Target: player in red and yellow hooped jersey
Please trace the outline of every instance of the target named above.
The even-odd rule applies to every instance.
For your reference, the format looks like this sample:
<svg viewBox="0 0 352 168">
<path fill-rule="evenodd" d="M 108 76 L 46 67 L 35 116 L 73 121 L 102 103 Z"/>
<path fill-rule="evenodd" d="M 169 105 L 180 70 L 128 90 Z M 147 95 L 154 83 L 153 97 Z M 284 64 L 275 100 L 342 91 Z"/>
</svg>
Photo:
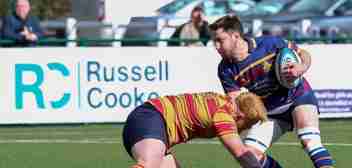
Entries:
<svg viewBox="0 0 352 168">
<path fill-rule="evenodd" d="M 124 129 L 123 134 L 124 145 L 127 151 L 138 163 L 133 168 L 156 168 L 163 167 L 168 168 L 179 167 L 178 163 L 174 157 L 168 153 L 169 149 L 174 145 L 186 142 L 194 138 L 208 138 L 219 137 L 225 146 L 244 168 L 259 168 L 261 163 L 242 143 L 239 134 L 242 130 L 249 128 L 257 122 L 266 120 L 266 113 L 265 108 L 259 97 L 254 94 L 247 92 L 242 93 L 235 101 L 227 96 L 209 92 L 205 93 L 184 94 L 173 96 L 165 96 L 160 98 L 152 99 L 141 105 L 131 112 L 127 119 Z"/>
</svg>

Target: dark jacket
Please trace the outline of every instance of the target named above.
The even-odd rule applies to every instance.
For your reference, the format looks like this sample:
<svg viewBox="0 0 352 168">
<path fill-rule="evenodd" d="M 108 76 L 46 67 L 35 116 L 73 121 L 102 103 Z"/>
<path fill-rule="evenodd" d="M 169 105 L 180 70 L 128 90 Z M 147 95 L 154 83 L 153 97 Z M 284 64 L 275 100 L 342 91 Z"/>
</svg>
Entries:
<svg viewBox="0 0 352 168">
<path fill-rule="evenodd" d="M 209 23 L 205 21 L 204 22 L 200 28 L 199 31 L 200 40 L 201 39 L 203 44 L 206 46 L 209 40 L 210 40 L 211 34 L 208 27 L 209 25 Z M 170 38 L 176 40 L 178 40 L 180 38 L 180 34 L 183 28 L 187 23 L 185 23 L 178 27 L 177 27 L 175 31 Z M 181 44 L 181 42 L 177 41 L 169 41 L 168 44 L 168 46 L 180 46 Z"/>
<path fill-rule="evenodd" d="M 15 14 L 8 16 L 4 16 L 2 23 L 2 29 L 1 33 L 2 35 L 2 39 L 13 40 L 15 41 L 15 44 L 8 45 L 11 46 L 24 46 L 22 47 L 31 46 L 35 46 L 37 42 L 33 42 L 26 40 L 24 36 L 20 34 L 23 30 L 25 26 L 26 27 L 33 33 L 37 35 L 38 39 L 39 39 L 43 37 L 43 31 L 40 25 L 39 19 L 37 17 L 29 15 L 26 20 L 23 20 L 16 15 Z"/>
</svg>

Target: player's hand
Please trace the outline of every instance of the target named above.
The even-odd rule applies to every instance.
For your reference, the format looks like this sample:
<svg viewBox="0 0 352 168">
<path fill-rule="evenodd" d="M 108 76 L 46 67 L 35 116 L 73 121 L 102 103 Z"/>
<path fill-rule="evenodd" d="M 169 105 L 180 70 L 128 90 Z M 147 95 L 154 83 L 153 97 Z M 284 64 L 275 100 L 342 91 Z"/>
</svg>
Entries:
<svg viewBox="0 0 352 168">
<path fill-rule="evenodd" d="M 283 68 L 283 75 L 286 79 L 294 81 L 296 79 L 302 76 L 306 70 L 306 69 L 305 65 L 297 63 L 288 62 Z"/>
</svg>

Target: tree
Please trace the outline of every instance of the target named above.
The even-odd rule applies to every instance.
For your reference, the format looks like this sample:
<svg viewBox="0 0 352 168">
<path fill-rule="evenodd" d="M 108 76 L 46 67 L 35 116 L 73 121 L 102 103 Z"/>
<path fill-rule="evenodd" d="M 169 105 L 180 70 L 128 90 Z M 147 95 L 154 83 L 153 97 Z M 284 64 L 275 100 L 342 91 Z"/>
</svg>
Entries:
<svg viewBox="0 0 352 168">
<path fill-rule="evenodd" d="M 71 13 L 71 0 L 30 0 L 32 8 L 32 14 L 37 16 L 42 20 L 48 20 L 62 18 L 69 16 Z M 14 0 L 0 0 L 0 16 L 4 16 L 10 12 L 14 10 L 12 4 L 16 1 Z"/>
<path fill-rule="evenodd" d="M 7 10 L 9 6 L 9 0 L 0 0 L 0 16 L 5 16 L 7 14 L 8 10 Z"/>
</svg>

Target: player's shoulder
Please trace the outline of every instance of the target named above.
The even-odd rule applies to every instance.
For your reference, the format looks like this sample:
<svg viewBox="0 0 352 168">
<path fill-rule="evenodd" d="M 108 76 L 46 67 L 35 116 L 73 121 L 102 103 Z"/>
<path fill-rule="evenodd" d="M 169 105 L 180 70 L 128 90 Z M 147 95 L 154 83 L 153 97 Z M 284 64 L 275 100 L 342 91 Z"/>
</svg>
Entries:
<svg viewBox="0 0 352 168">
<path fill-rule="evenodd" d="M 276 36 L 264 35 L 266 36 L 262 36 L 254 38 L 254 40 L 258 47 L 263 46 L 270 46 L 279 44 L 283 44 L 287 43 L 287 40 L 283 39 L 282 37 Z"/>
<path fill-rule="evenodd" d="M 276 53 L 280 48 L 284 48 L 288 46 L 288 42 L 284 39 L 280 37 L 276 36 L 262 36 L 254 38 L 253 39 L 249 41 L 250 51 L 253 53 L 259 53 L 260 56 L 266 56 L 267 54 Z"/>
<path fill-rule="evenodd" d="M 228 99 L 227 101 L 228 96 L 224 94 L 216 92 L 202 92 L 198 93 L 195 93 L 192 95 L 197 96 L 198 96 L 203 98 L 207 100 L 207 101 L 209 100 L 217 102 L 228 101 Z"/>
<path fill-rule="evenodd" d="M 209 97 L 214 97 L 219 95 L 219 93 L 209 91 L 207 92 L 202 92 L 196 93 L 192 93 L 190 94 L 194 96 Z"/>
</svg>

